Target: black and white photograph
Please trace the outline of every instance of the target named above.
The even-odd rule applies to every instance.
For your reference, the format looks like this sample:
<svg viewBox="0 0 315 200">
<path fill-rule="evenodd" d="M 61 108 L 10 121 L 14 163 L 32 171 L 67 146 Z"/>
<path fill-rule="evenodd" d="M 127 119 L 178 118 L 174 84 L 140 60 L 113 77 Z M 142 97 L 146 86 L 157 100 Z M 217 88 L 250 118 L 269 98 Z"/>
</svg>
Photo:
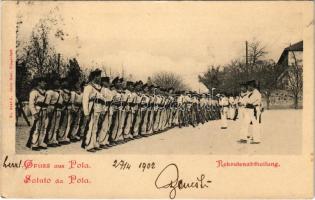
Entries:
<svg viewBox="0 0 315 200">
<path fill-rule="evenodd" d="M 6 198 L 167 199 L 309 199 L 314 197 L 314 85 L 314 2 L 310 1 L 80 1 L 58 1 L 4 1 L 1 5 L 1 84 L 0 131 L 0 196 Z"/>
<path fill-rule="evenodd" d="M 22 2 L 17 2 L 16 41 L 16 99 L 15 103 L 16 127 L 15 148 L 17 154 L 152 154 L 251 155 L 275 155 L 302 154 L 303 68 L 303 30 L 305 26 L 313 27 L 311 19 L 308 24 L 304 24 L 303 16 L 300 9 L 294 10 L 275 6 L 270 8 L 226 3 L 207 3 L 191 4 L 187 2 L 174 6 L 170 2 L 167 7 L 162 3 L 145 4 L 140 2 L 121 2 L 114 4 L 103 2 L 96 2 L 92 10 L 83 3 L 51 2 Z"/>
</svg>

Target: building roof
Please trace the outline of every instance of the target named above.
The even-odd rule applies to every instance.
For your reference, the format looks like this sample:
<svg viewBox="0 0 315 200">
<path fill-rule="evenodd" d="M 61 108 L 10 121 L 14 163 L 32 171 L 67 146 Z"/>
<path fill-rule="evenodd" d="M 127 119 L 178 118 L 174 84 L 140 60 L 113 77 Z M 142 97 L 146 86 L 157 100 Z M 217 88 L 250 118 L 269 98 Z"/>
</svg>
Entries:
<svg viewBox="0 0 315 200">
<path fill-rule="evenodd" d="M 303 41 L 300 41 L 286 48 L 285 49 L 285 50 L 290 51 L 303 51 Z"/>
<path fill-rule="evenodd" d="M 285 59 L 288 55 L 288 52 L 291 51 L 303 51 L 303 41 L 300 41 L 296 43 L 289 46 L 284 49 L 278 61 L 278 64 L 281 64 Z"/>
</svg>

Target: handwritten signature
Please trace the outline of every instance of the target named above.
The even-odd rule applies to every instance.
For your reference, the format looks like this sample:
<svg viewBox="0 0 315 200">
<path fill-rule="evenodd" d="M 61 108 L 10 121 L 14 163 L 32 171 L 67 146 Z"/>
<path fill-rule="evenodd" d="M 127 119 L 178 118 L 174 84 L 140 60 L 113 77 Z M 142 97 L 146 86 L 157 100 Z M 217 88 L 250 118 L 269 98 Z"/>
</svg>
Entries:
<svg viewBox="0 0 315 200">
<path fill-rule="evenodd" d="M 182 179 L 179 178 L 179 170 L 176 164 L 172 163 L 168 165 L 160 172 L 155 181 L 155 185 L 157 189 L 170 189 L 169 197 L 170 199 L 174 199 L 175 198 L 177 193 L 177 189 L 181 190 L 184 189 L 203 189 L 208 188 L 208 184 L 212 182 L 211 181 L 206 179 L 205 175 L 203 174 L 197 177 L 195 181 L 187 182 L 186 182 Z"/>
<path fill-rule="evenodd" d="M 21 168 L 22 166 L 22 160 L 17 161 L 19 162 L 15 161 L 9 160 L 9 156 L 7 154 L 4 160 L 2 165 L 4 169 L 5 168 Z"/>
</svg>

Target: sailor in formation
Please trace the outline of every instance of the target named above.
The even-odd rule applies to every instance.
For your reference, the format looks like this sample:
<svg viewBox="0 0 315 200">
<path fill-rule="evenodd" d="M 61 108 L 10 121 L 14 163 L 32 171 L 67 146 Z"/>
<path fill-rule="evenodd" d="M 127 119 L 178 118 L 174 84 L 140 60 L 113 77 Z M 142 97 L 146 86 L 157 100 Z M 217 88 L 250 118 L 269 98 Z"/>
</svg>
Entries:
<svg viewBox="0 0 315 200">
<path fill-rule="evenodd" d="M 261 95 L 253 81 L 244 85 L 237 101 L 233 97 L 228 98 L 225 94 L 218 95 L 219 98 L 204 94 L 188 91 L 176 91 L 172 88 L 162 88 L 156 85 L 150 85 L 141 81 L 131 82 L 119 77 L 111 78 L 103 74 L 101 70 L 96 69 L 90 73 L 87 83 L 79 82 L 70 86 L 69 81 L 65 78 L 48 80 L 38 77 L 34 79 L 34 86 L 29 97 L 29 106 L 33 117 L 33 124 L 31 129 L 27 146 L 35 151 L 57 147 L 71 143 L 81 141 L 84 149 L 89 152 L 94 152 L 136 139 L 146 137 L 166 131 L 174 127 L 182 128 L 190 126 L 195 127 L 212 120 L 221 120 L 221 128 L 226 130 L 228 117 L 234 119 L 236 115 L 235 108 L 239 109 L 238 117 L 242 122 L 242 127 L 240 133 L 240 142 L 244 143 L 248 141 L 255 144 L 261 141 L 260 129 L 261 109 Z M 248 132 L 249 124 L 253 124 L 253 134 Z M 48 81 L 48 88 L 46 82 Z"/>
</svg>

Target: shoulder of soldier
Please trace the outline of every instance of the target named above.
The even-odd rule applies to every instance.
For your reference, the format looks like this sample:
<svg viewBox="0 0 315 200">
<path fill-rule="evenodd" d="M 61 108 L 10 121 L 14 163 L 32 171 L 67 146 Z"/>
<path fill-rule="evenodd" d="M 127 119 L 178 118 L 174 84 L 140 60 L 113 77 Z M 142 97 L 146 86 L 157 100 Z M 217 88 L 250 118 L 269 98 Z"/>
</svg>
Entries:
<svg viewBox="0 0 315 200">
<path fill-rule="evenodd" d="M 46 94 L 46 90 L 42 90 L 35 88 L 33 88 L 30 93 L 34 94 L 45 95 Z"/>
<path fill-rule="evenodd" d="M 92 88 L 92 89 L 100 91 L 102 88 L 100 85 L 93 83 L 89 83 L 84 87 L 88 88 Z"/>
<path fill-rule="evenodd" d="M 46 93 L 48 96 L 51 96 L 57 93 L 56 91 L 52 90 L 47 90 Z"/>
<path fill-rule="evenodd" d="M 116 90 L 112 90 L 112 92 L 114 95 L 118 95 L 120 93 Z"/>
<path fill-rule="evenodd" d="M 253 92 L 255 94 L 261 94 L 261 93 L 258 89 L 254 89 Z"/>
<path fill-rule="evenodd" d="M 63 89 L 62 92 L 63 94 L 68 95 L 72 92 L 71 91 L 67 89 Z"/>
<path fill-rule="evenodd" d="M 88 83 L 88 84 L 83 87 L 85 88 L 93 88 L 92 84 L 90 83 Z"/>
<path fill-rule="evenodd" d="M 39 94 L 39 92 L 36 88 L 32 88 L 34 89 L 31 89 L 30 94 L 31 95 Z"/>
</svg>

